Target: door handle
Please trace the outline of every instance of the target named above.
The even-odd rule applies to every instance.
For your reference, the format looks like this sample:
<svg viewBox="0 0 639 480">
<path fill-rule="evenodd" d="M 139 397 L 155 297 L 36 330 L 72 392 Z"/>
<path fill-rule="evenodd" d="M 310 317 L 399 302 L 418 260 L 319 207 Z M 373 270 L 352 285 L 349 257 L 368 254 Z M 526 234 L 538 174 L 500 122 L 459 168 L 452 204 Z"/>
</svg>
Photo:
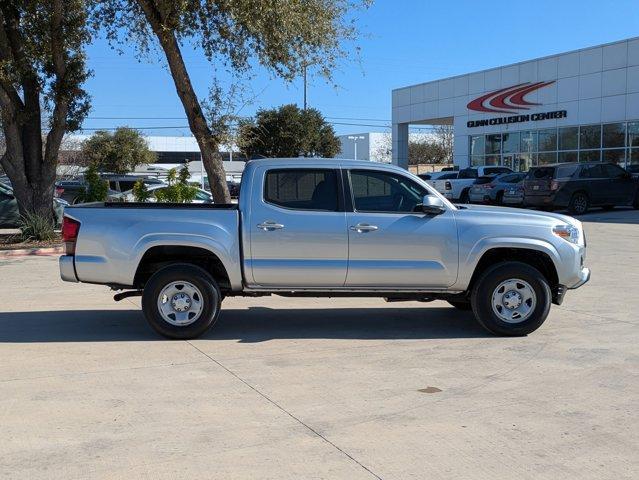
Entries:
<svg viewBox="0 0 639 480">
<path fill-rule="evenodd" d="M 284 228 L 284 225 L 273 221 L 267 221 L 257 225 L 257 228 L 261 229 L 265 231 L 272 231 L 282 229 Z"/>
<path fill-rule="evenodd" d="M 364 223 L 361 223 L 350 227 L 350 230 L 355 231 L 359 233 L 362 233 L 374 231 L 378 230 L 377 226 Z"/>
</svg>

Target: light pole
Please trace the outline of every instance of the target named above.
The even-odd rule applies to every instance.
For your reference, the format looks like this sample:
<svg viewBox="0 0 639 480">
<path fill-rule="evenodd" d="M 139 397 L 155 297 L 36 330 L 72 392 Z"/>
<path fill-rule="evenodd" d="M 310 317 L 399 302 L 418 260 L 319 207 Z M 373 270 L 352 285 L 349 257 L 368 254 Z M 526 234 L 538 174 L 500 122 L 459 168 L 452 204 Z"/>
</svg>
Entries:
<svg viewBox="0 0 639 480">
<path fill-rule="evenodd" d="M 354 159 L 357 160 L 357 141 L 360 140 L 364 140 L 366 136 L 362 135 L 352 135 L 347 137 L 348 139 L 353 141 L 354 143 Z"/>
</svg>

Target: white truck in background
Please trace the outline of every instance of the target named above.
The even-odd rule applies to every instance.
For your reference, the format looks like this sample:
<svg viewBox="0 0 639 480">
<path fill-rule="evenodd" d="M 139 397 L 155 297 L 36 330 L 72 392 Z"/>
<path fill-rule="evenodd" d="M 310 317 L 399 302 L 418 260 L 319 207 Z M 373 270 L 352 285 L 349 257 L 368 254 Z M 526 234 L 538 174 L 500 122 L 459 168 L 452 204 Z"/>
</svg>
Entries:
<svg viewBox="0 0 639 480">
<path fill-rule="evenodd" d="M 477 178 L 484 176 L 491 176 L 513 172 L 511 168 L 500 166 L 479 166 L 477 167 L 472 167 L 460 170 L 456 178 L 447 179 L 439 178 L 429 182 L 438 192 L 445 196 L 448 200 L 463 203 L 469 203 L 469 191 Z"/>
</svg>

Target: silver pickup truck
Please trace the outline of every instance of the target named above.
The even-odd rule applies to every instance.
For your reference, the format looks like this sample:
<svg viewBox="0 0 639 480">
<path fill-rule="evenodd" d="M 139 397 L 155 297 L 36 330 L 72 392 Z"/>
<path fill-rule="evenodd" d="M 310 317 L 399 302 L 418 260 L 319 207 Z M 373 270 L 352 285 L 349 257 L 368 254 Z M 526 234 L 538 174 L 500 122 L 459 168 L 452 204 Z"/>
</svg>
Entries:
<svg viewBox="0 0 639 480">
<path fill-rule="evenodd" d="M 333 297 L 342 296 L 372 296 L 394 301 L 421 301 L 444 300 L 460 310 L 472 310 L 483 327 L 497 335 L 525 335 L 537 329 L 546 319 L 551 303 L 560 304 L 567 289 L 575 289 L 589 280 L 590 272 L 584 265 L 586 243 L 581 223 L 568 216 L 498 207 L 455 206 L 419 178 L 399 168 L 376 163 L 329 159 L 269 159 L 248 162 L 243 174 L 239 205 L 103 203 L 67 207 L 62 231 L 67 253 L 59 259 L 62 280 L 107 285 L 118 291 L 114 299 L 141 294 L 144 315 L 154 330 L 169 338 L 191 338 L 201 335 L 216 322 L 224 297 L 269 295 Z"/>
</svg>

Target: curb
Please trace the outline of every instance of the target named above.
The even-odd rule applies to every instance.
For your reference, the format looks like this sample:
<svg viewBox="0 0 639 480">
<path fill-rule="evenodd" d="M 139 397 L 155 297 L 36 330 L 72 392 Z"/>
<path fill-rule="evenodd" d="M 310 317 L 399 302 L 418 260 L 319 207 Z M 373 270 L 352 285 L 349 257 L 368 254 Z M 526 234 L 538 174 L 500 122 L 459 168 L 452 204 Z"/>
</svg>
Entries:
<svg viewBox="0 0 639 480">
<path fill-rule="evenodd" d="M 7 250 L 0 250 L 0 259 L 7 258 L 19 257 L 28 256 L 50 256 L 59 255 L 64 253 L 64 246 L 56 246 L 58 247 L 34 248 L 23 249 Z"/>
</svg>

